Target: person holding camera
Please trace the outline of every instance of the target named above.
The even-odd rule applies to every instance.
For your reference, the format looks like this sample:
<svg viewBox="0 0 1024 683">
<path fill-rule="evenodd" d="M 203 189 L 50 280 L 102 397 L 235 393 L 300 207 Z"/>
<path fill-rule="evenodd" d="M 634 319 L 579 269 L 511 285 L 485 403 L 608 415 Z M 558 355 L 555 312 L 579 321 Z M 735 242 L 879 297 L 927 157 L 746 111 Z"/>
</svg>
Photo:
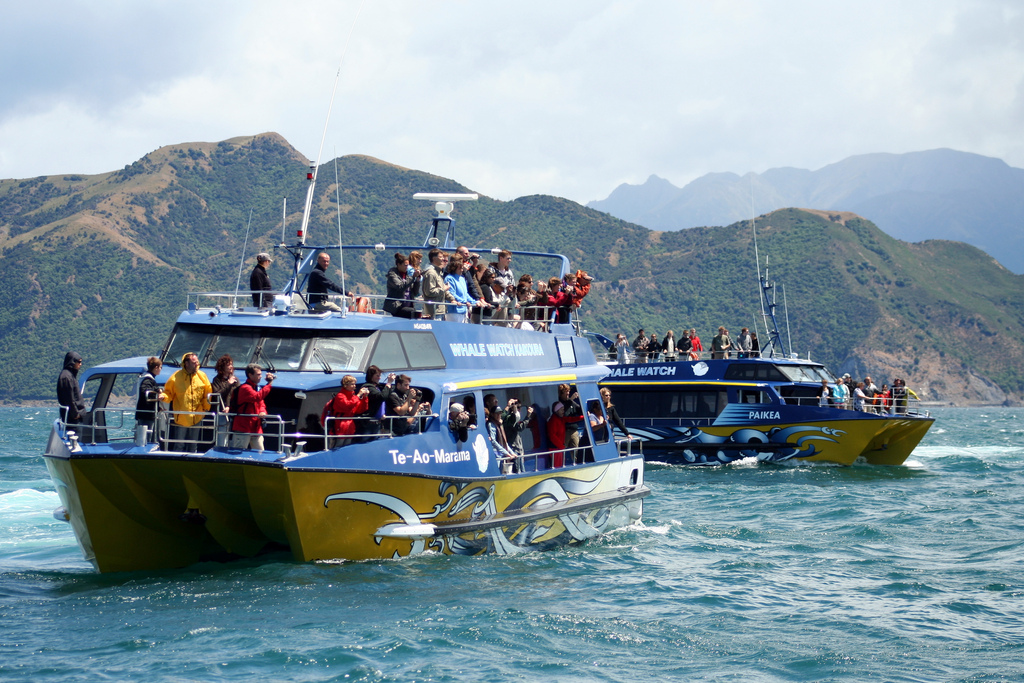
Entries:
<svg viewBox="0 0 1024 683">
<path fill-rule="evenodd" d="M 524 416 L 520 401 L 515 398 L 510 398 L 506 408 L 502 413 L 502 424 L 509 448 L 516 454 L 520 456 L 524 454 L 524 449 L 521 432 L 529 426 L 535 418 L 533 406 L 528 406 Z"/>
<path fill-rule="evenodd" d="M 391 430 L 393 435 L 398 436 L 404 435 L 414 430 L 416 417 L 431 405 L 427 402 L 420 402 L 421 392 L 410 386 L 411 379 L 408 375 L 403 374 L 396 376 L 395 385 L 387 399 L 386 415 L 391 416 Z"/>
<path fill-rule="evenodd" d="M 368 396 L 370 392 L 365 386 L 356 391 L 357 381 L 353 375 L 345 375 L 341 381 L 342 389 L 325 405 L 321 417 L 321 422 L 329 436 L 341 436 L 346 438 L 338 440 L 337 446 L 343 446 L 352 442 L 351 435 L 356 434 L 356 426 L 353 418 L 366 412 L 369 404 Z M 333 446 L 328 438 L 328 448 Z"/>
<path fill-rule="evenodd" d="M 470 424 L 470 415 L 461 403 L 453 401 L 449 407 L 449 428 L 455 436 L 457 442 L 464 443 L 468 441 L 468 431 Z"/>
<path fill-rule="evenodd" d="M 275 377 L 274 373 L 267 373 L 266 383 L 262 388 L 258 388 L 262 375 L 262 367 L 257 364 L 248 364 L 245 370 L 247 380 L 236 391 L 237 414 L 232 423 L 232 448 L 264 450 L 262 419 L 268 415 L 265 400 L 269 394 Z"/>
<path fill-rule="evenodd" d="M 579 393 L 574 388 L 567 384 L 559 384 L 558 389 L 558 398 L 564 407 L 563 419 L 565 424 L 564 442 L 563 447 L 567 453 L 570 464 L 576 464 L 575 461 L 580 442 L 580 437 L 583 426 L 583 411 L 579 398 Z"/>
</svg>

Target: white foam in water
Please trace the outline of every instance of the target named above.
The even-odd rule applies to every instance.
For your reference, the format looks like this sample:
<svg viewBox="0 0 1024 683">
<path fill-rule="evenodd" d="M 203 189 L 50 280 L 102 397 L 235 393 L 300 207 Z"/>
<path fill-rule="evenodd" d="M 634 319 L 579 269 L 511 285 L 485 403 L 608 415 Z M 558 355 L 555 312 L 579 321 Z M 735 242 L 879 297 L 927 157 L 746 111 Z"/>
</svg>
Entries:
<svg viewBox="0 0 1024 683">
<path fill-rule="evenodd" d="M 0 519 L 7 520 L 14 516 L 43 512 L 47 517 L 51 514 L 53 509 L 60 505 L 59 497 L 57 493 L 53 491 L 44 492 L 33 489 L 20 489 L 0 495 Z"/>
</svg>

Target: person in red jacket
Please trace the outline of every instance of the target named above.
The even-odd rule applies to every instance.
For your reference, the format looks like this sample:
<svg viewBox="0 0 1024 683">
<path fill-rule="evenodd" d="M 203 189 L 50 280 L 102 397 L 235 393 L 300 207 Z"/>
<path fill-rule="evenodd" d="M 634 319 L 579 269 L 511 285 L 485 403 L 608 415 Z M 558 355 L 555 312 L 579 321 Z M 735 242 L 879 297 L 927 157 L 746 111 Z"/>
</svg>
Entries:
<svg viewBox="0 0 1024 683">
<path fill-rule="evenodd" d="M 547 433 L 552 449 L 552 467 L 556 468 L 560 468 L 564 466 L 564 446 L 565 436 L 564 403 L 557 401 L 552 405 L 551 414 L 547 422 Z"/>
<path fill-rule="evenodd" d="M 232 448 L 264 450 L 262 420 L 267 414 L 265 399 L 269 395 L 275 374 L 267 373 L 266 383 L 262 388 L 258 388 L 262 375 L 262 367 L 257 364 L 249 364 L 246 368 L 246 382 L 237 388 L 232 412 L 236 413 L 232 425 Z"/>
<path fill-rule="evenodd" d="M 367 411 L 369 403 L 368 399 L 369 391 L 365 386 L 356 392 L 357 381 L 353 375 L 345 375 L 341 381 L 342 388 L 324 407 L 321 418 L 321 423 L 325 428 L 327 434 L 333 436 L 346 436 L 356 434 L 355 422 L 351 419 L 338 419 L 355 417 Z M 339 447 L 351 443 L 351 439 L 345 438 L 338 441 L 335 445 Z M 330 438 L 326 447 L 331 448 L 332 444 Z"/>
</svg>

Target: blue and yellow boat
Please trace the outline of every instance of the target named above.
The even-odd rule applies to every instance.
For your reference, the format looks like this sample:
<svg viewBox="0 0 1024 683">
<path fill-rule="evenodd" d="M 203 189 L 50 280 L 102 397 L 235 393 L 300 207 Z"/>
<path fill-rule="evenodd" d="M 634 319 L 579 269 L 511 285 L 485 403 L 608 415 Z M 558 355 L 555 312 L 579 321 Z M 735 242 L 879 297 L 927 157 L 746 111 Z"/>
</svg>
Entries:
<svg viewBox="0 0 1024 683">
<path fill-rule="evenodd" d="M 645 460 L 688 465 L 721 465 L 747 458 L 768 462 L 822 462 L 851 465 L 860 459 L 872 465 L 902 465 L 935 421 L 920 405 L 918 399 L 907 394 L 895 399 L 841 400 L 823 394 L 823 384 L 834 388 L 838 378 L 820 363 L 799 359 L 784 347 L 775 316 L 774 286 L 764 274 L 760 278 L 762 308 L 768 333 L 766 346 L 755 351 L 724 353 L 718 358 L 705 358 L 702 353 L 690 352 L 686 359 L 667 362 L 638 362 L 631 348 L 620 355 L 611 340 L 599 334 L 587 334 L 599 358 L 610 366 L 610 373 L 600 384 L 612 391 L 614 405 L 631 437 L 642 441 Z"/>
<path fill-rule="evenodd" d="M 866 405 L 864 410 L 853 410 L 851 404 L 820 400 L 821 379 L 834 385 L 836 379 L 824 365 L 800 359 L 750 357 L 610 365 L 610 374 L 600 383 L 611 390 L 617 411 L 632 436 L 642 442 L 646 460 L 689 465 L 720 465 L 747 458 L 770 462 L 826 462 L 849 465 L 861 458 L 872 465 L 902 465 L 935 421 L 927 412 L 920 410 L 916 399 Z"/>
<path fill-rule="evenodd" d="M 313 312 L 300 293 L 318 252 L 341 249 L 339 245 L 306 246 L 304 242 L 279 248 L 295 257 L 294 277 L 269 307 L 239 306 L 238 293 L 192 294 L 159 356 L 165 365 L 156 380 L 163 385 L 179 367 L 184 354 L 195 352 L 201 371 L 212 377 L 216 360 L 226 352 L 233 357 L 239 382 L 246 381 L 240 368 L 251 362 L 276 375 L 262 422 L 264 450 L 232 448 L 232 418 L 216 400 L 188 439 L 172 433 L 173 411 L 160 412 L 152 428 L 135 424 L 132 390 L 147 362 L 141 357 L 103 364 L 82 373 L 81 383 L 89 404 L 87 424 L 69 425 L 61 417 L 54 421 L 44 458 L 63 505 L 54 514 L 70 522 L 84 555 L 101 572 L 163 569 L 288 549 L 297 561 L 373 560 L 430 552 L 450 554 L 509 553 L 575 544 L 640 519 L 646 494 L 642 456 L 630 448 L 634 445 L 582 421 L 578 448 L 548 447 L 543 426 L 562 384 L 569 384 L 584 409 L 602 414 L 597 385 L 607 372 L 573 324 L 551 324 L 546 331 L 496 324 L 469 324 L 422 318 L 406 319 L 379 312 L 382 297 L 371 297 L 367 312 L 349 311 L 349 297 L 336 298 L 341 312 Z M 325 437 L 316 424 L 346 373 L 363 382 L 371 365 L 408 376 L 426 407 L 410 419 L 373 416 L 375 429 L 358 429 L 358 436 Z M 448 421 L 452 405 L 510 404 L 534 407 L 535 422 L 521 432 L 523 447 L 513 460 L 499 456 L 481 417 L 461 432 Z M 448 206 L 434 220 L 427 246 L 449 246 L 451 201 L 470 197 L 423 196 Z M 557 270 L 568 271 L 568 260 L 556 255 Z M 373 245 L 367 248 L 390 251 L 404 248 Z"/>
</svg>

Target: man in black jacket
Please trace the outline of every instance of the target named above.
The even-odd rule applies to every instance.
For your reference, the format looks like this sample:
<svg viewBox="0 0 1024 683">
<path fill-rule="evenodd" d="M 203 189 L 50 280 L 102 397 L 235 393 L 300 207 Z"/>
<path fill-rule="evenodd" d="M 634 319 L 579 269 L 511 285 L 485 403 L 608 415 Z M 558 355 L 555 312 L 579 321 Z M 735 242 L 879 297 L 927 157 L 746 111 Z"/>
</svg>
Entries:
<svg viewBox="0 0 1024 683">
<path fill-rule="evenodd" d="M 269 277 L 265 268 L 273 261 L 268 253 L 259 253 L 256 258 L 257 262 L 250 275 L 250 289 L 252 293 L 253 306 L 260 308 L 269 307 L 273 302 L 272 285 Z"/>
<path fill-rule="evenodd" d="M 309 275 L 307 290 L 309 303 L 316 312 L 330 311 L 341 312 L 341 307 L 329 301 L 327 293 L 329 290 L 344 295 L 344 290 L 327 276 L 326 271 L 331 259 L 327 252 L 321 252 L 318 256 L 316 265 Z"/>
<path fill-rule="evenodd" d="M 86 416 L 86 407 L 84 399 L 79 388 L 78 373 L 83 361 L 81 356 L 77 352 L 70 351 L 65 356 L 63 369 L 59 375 L 57 383 L 57 400 L 62 409 L 62 415 L 65 419 L 66 424 L 71 425 L 83 423 Z"/>
</svg>

